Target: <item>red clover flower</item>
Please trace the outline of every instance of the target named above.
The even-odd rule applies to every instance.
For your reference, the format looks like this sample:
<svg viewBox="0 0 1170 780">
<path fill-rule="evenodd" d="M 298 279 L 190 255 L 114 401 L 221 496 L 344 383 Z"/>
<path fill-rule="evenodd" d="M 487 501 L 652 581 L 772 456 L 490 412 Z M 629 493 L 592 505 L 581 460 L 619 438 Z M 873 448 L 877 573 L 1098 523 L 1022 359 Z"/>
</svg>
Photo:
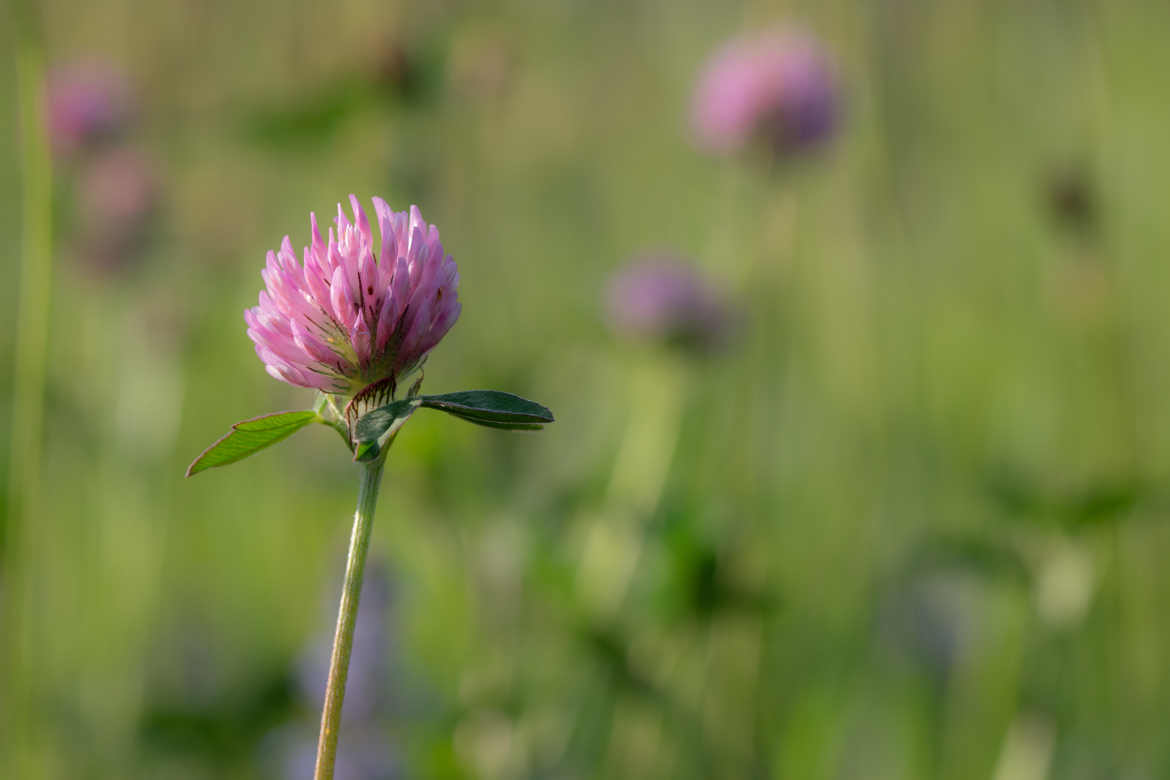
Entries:
<svg viewBox="0 0 1170 780">
<path fill-rule="evenodd" d="M 418 380 L 403 399 L 394 398 L 398 381 L 421 367 L 429 352 L 451 328 L 462 310 L 457 296 L 458 273 L 453 259 L 445 253 L 436 227 L 425 222 L 417 207 L 394 213 L 382 199 L 373 198 L 381 245 L 375 248 L 370 223 L 352 194 L 353 222 L 338 205 L 338 215 L 326 241 L 311 214 L 311 239 L 299 263 L 287 235 L 278 251 L 268 253 L 258 305 L 244 312 L 249 334 L 267 371 L 278 380 L 321 391 L 313 409 L 275 413 L 241 421 L 194 460 L 186 474 L 235 463 L 317 422 L 338 430 L 360 468 L 359 490 L 323 706 L 315 770 L 315 780 L 334 780 L 347 674 L 355 652 L 354 635 L 375 507 L 388 450 L 401 428 L 418 408 L 433 408 L 465 421 L 502 430 L 535 430 L 554 420 L 551 411 L 539 404 L 501 391 L 479 390 L 420 396 Z M 332 395 L 352 396 L 343 414 L 333 402 Z"/>
<path fill-rule="evenodd" d="M 114 138 L 125 130 L 132 112 L 130 94 L 127 84 L 116 72 L 100 63 L 92 62 L 81 62 L 56 68 L 50 76 L 46 91 L 47 117 L 47 129 L 54 151 L 65 157 L 95 147 Z"/>
<path fill-rule="evenodd" d="M 649 255 L 636 260 L 613 275 L 608 284 L 606 302 L 609 324 L 615 333 L 635 339 L 688 347 L 698 352 L 716 351 L 726 345 L 732 323 L 730 308 L 721 294 L 688 262 L 670 255 Z"/>
<path fill-rule="evenodd" d="M 457 296 L 458 274 L 454 260 L 444 253 L 437 227 L 426 223 L 416 205 L 408 212 L 393 212 L 381 198 L 372 198 L 381 236 L 380 252 L 374 245 L 370 224 L 355 195 L 349 196 L 355 221 L 349 221 L 339 203 L 335 227 L 329 229 L 327 242 L 321 235 L 315 214 L 311 215 L 311 244 L 303 249 L 303 262 L 298 262 L 287 235 L 277 252 L 269 251 L 258 305 L 244 312 L 249 334 L 269 374 L 291 384 L 347 396 L 382 382 L 393 391 L 398 379 L 414 370 L 454 324 L 462 309 Z"/>
<path fill-rule="evenodd" d="M 756 140 L 761 140 L 780 156 L 813 148 L 828 140 L 837 129 L 840 97 L 834 67 L 819 42 L 808 34 L 792 31 L 774 31 L 732 41 L 712 58 L 700 79 L 692 109 L 692 123 L 697 142 L 704 148 L 717 153 L 731 153 Z"/>
</svg>

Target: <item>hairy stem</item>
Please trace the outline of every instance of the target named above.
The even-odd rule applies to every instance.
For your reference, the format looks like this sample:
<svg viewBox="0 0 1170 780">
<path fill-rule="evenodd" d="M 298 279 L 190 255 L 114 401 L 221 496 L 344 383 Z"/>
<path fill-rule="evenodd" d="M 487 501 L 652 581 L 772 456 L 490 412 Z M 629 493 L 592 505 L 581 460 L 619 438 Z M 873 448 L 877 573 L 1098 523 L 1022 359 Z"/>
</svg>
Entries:
<svg viewBox="0 0 1170 780">
<path fill-rule="evenodd" d="M 385 458 L 386 448 L 374 461 L 361 465 L 361 479 L 342 592 L 321 722 L 315 774 L 315 780 L 329 780 L 333 778 L 343 702 L 361 590 L 373 519 Z"/>
</svg>

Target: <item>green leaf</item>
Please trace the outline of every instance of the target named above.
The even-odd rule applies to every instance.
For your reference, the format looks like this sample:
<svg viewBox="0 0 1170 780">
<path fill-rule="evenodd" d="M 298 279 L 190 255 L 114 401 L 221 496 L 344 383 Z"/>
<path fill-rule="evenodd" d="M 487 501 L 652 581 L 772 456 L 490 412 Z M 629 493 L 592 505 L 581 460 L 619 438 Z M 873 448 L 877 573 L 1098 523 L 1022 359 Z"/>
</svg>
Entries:
<svg viewBox="0 0 1170 780">
<path fill-rule="evenodd" d="M 516 423 L 502 422 L 469 415 L 447 409 L 445 411 L 453 416 L 474 424 L 486 427 L 505 430 L 539 430 L 543 429 L 543 425 L 535 423 Z"/>
<path fill-rule="evenodd" d="M 396 433 L 419 405 L 419 399 L 404 399 L 396 401 L 365 414 L 355 423 L 353 436 L 355 444 L 354 461 L 369 461 L 376 457 L 387 439 Z"/>
<path fill-rule="evenodd" d="M 1098 484 L 1066 501 L 1062 507 L 1066 526 L 1073 529 L 1088 528 L 1119 522 L 1129 515 L 1143 496 L 1144 486 L 1135 480 L 1123 482 Z"/>
<path fill-rule="evenodd" d="M 511 429 L 533 429 L 554 421 L 551 411 L 542 405 L 515 395 L 499 391 L 475 390 L 420 397 L 421 405 L 447 412 L 470 422 L 487 426 Z"/>
<path fill-rule="evenodd" d="M 245 115 L 240 117 L 240 127 L 245 139 L 268 148 L 290 148 L 326 142 L 338 132 L 346 122 L 379 102 L 379 96 L 373 86 L 361 79 L 344 78 L 297 97 L 295 102 L 279 102 L 252 109 Z"/>
<path fill-rule="evenodd" d="M 543 423 L 553 422 L 552 413 L 544 406 L 511 394 L 497 391 L 478 390 L 452 393 L 440 395 L 412 397 L 392 402 L 360 417 L 354 426 L 354 461 L 367 461 L 375 459 L 385 445 L 419 406 L 435 408 L 472 423 L 488 427 L 507 430 L 539 430 Z"/>
<path fill-rule="evenodd" d="M 302 428 L 321 419 L 316 411 L 290 411 L 265 415 L 236 423 L 229 432 L 210 446 L 193 461 L 187 469 L 186 476 L 190 477 L 207 469 L 227 465 L 240 460 L 291 435 Z"/>
</svg>

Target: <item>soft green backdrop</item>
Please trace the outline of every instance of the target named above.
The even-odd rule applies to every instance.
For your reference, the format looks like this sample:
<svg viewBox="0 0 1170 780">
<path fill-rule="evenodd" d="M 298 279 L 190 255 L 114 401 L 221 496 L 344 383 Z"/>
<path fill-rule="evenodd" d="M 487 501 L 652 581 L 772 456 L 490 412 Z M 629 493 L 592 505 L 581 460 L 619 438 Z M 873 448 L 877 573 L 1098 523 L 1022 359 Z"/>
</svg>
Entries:
<svg viewBox="0 0 1170 780">
<path fill-rule="evenodd" d="M 69 205 L 76 171 L 58 165 L 40 488 L 22 515 L 5 502 L 0 580 L 5 652 L 0 777 L 280 778 L 274 728 L 313 730 L 316 706 L 291 681 L 305 648 L 329 631 L 358 476 L 333 432 L 316 427 L 244 463 L 183 481 L 185 464 L 236 419 L 310 404 L 313 394 L 270 380 L 254 355 L 240 313 L 255 302 L 264 253 L 288 233 L 298 249 L 307 239 L 310 209 L 327 219 L 350 192 L 422 208 L 460 265 L 463 317 L 427 363 L 427 391 L 498 387 L 546 402 L 559 419 L 540 434 L 505 434 L 419 413 L 394 445 L 372 546 L 391 576 L 391 704 L 376 730 L 402 777 L 565 778 L 1170 778 L 1170 527 L 1166 524 L 1170 479 L 1170 98 L 1170 6 L 1151 0 L 903 0 L 772 3 L 618 2 L 50 2 L 39 3 L 49 64 L 96 57 L 127 73 L 139 101 L 131 142 L 155 163 L 161 201 L 147 245 L 123 267 L 98 271 L 82 263 Z M 775 167 L 699 154 L 685 124 L 694 80 L 708 54 L 736 33 L 789 20 L 816 30 L 838 61 L 847 106 L 841 136 L 823 155 Z M 623 343 L 605 328 L 601 298 L 607 276 L 637 252 L 664 248 L 691 256 L 741 307 L 734 349 L 707 360 Z M 0 288 L 0 439 L 10 437 L 20 243 L 20 171 L 15 66 L 0 67 L 0 253 L 9 283 Z M 1088 211 L 1059 211 L 1070 189 Z M 19 32 L 4 24 L 0 41 L 9 53 Z"/>
</svg>

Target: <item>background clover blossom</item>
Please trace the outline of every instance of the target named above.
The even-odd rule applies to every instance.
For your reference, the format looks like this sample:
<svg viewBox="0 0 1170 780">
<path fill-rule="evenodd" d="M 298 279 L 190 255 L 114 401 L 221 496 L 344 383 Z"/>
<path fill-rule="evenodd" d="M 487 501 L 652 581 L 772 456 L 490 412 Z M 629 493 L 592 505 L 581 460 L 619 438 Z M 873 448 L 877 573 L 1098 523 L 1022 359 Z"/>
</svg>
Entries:
<svg viewBox="0 0 1170 780">
<path fill-rule="evenodd" d="M 690 264 L 678 258 L 667 255 L 652 255 L 636 260 L 611 278 L 607 292 L 607 306 L 610 324 L 615 332 L 632 337 L 679 344 L 703 350 L 715 349 L 725 344 L 731 319 L 726 302 Z"/>
<path fill-rule="evenodd" d="M 393 616 L 394 592 L 390 571 L 384 561 L 370 560 L 362 586 L 343 708 L 347 748 L 337 757 L 334 780 L 388 780 L 402 775 L 394 746 L 387 738 L 394 721 L 396 701 L 391 695 L 391 684 L 398 658 L 398 647 Z M 290 722 L 271 732 L 263 743 L 265 758 L 279 777 L 303 778 L 312 776 L 316 755 L 316 733 L 305 729 L 300 723 Z M 296 700 L 309 709 L 319 707 L 329 667 L 332 632 L 327 632 L 318 638 L 299 659 L 294 670 Z"/>
<path fill-rule="evenodd" d="M 369 221 L 355 196 L 349 196 L 355 221 L 349 221 L 339 203 L 337 217 L 325 240 L 312 213 L 311 244 L 303 249 L 303 263 L 298 263 L 287 235 L 277 252 L 269 251 L 262 275 L 267 288 L 259 294 L 259 305 L 244 312 L 249 334 L 269 374 L 288 383 L 336 394 L 351 394 L 384 379 L 391 383 L 413 370 L 452 327 L 462 309 L 457 297 L 458 273 L 454 260 L 444 252 L 436 226 L 427 224 L 415 205 L 408 212 L 393 212 L 381 198 L 372 198 L 381 236 L 380 252 L 376 254 Z"/>
<path fill-rule="evenodd" d="M 76 238 L 79 253 L 91 270 L 107 272 L 129 267 L 137 251 L 144 247 L 155 222 L 161 199 L 158 177 L 150 160 L 134 148 L 126 146 L 104 151 L 86 162 L 82 168 L 77 187 L 78 234 Z"/>
<path fill-rule="evenodd" d="M 722 153 L 733 152 L 759 137 L 780 155 L 800 151 L 819 145 L 831 137 L 837 127 L 840 97 L 833 66 L 820 43 L 810 35 L 793 31 L 776 31 L 733 41 L 716 54 L 706 66 L 695 95 L 692 112 L 692 126 L 699 144 L 709 150 Z"/>
<path fill-rule="evenodd" d="M 57 68 L 49 79 L 46 92 L 47 116 L 47 129 L 54 151 L 67 157 L 84 149 L 95 147 L 123 132 L 129 122 L 131 111 L 130 91 L 125 81 L 111 69 L 99 63 L 77 63 Z"/>
</svg>

